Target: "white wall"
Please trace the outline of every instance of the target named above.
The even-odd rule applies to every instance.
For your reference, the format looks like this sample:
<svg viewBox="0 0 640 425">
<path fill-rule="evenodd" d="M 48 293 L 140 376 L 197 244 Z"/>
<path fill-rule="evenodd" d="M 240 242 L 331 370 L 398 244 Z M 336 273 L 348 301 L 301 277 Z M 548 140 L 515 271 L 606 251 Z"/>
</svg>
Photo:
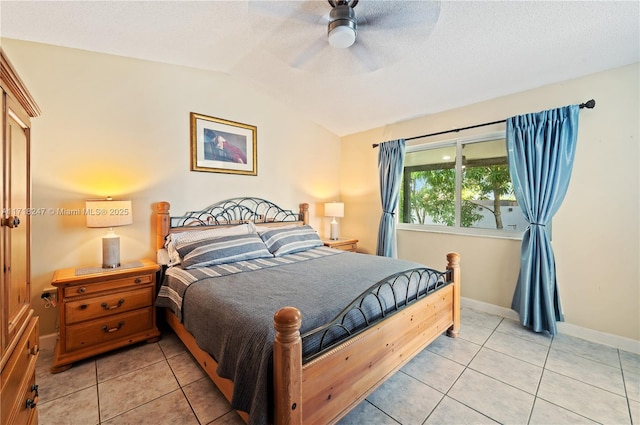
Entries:
<svg viewBox="0 0 640 425">
<path fill-rule="evenodd" d="M 639 95 L 639 65 L 620 68 L 395 124 L 344 137 L 342 145 L 342 199 L 345 203 L 345 217 L 342 222 L 342 235 L 360 239 L 359 247 L 365 252 L 375 252 L 378 226 L 381 211 L 377 172 L 377 152 L 370 144 L 403 137 L 409 137 L 503 119 L 510 116 L 583 102 L 592 98 L 596 99 L 596 109 L 581 111 L 576 155 L 570 186 L 563 204 L 553 220 L 553 245 L 557 265 L 559 289 L 566 322 L 577 326 L 640 341 L 640 230 L 639 226 L 640 168 L 639 134 L 640 122 Z M 401 230 L 398 234 L 399 256 L 439 268 L 444 267 L 446 251 L 457 251 L 461 254 L 463 279 L 462 296 L 509 309 L 519 269 L 520 241 Z M 469 131 L 459 136 L 495 131 L 499 125 Z M 450 134 L 409 143 L 433 142 L 454 137 Z"/>
<path fill-rule="evenodd" d="M 213 202 L 236 196 L 256 196 L 272 200 L 284 208 L 297 210 L 300 202 L 310 202 L 311 224 L 322 232 L 328 223 L 317 206 L 339 195 L 339 169 L 340 141 L 338 137 L 298 114 L 294 105 L 286 105 L 227 75 L 200 70 L 15 40 L 2 39 L 2 46 L 42 111 L 42 115 L 32 120 L 32 203 L 35 208 L 84 208 L 84 199 L 111 196 L 133 200 L 134 225 L 115 229 L 121 237 L 121 261 L 132 261 L 142 257 L 155 258 L 155 225 L 152 220 L 154 203 L 163 200 L 171 202 L 173 215 L 205 207 Z M 45 215 L 33 217 L 32 246 L 32 302 L 41 318 L 41 334 L 55 332 L 55 309 L 44 310 L 40 299 L 42 289 L 49 286 L 54 269 L 101 263 L 101 239 L 104 229 L 86 229 L 84 216 Z M 257 126 L 258 150 L 258 176 L 248 176 L 190 171 L 189 112 L 216 117 Z"/>
</svg>

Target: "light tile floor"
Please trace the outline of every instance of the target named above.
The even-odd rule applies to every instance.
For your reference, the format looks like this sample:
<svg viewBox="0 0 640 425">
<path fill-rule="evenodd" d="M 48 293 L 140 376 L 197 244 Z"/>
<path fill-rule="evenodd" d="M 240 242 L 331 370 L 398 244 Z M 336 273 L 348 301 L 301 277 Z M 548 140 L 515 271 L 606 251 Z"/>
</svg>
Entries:
<svg viewBox="0 0 640 425">
<path fill-rule="evenodd" d="M 513 320 L 465 308 L 461 312 L 462 322 L 460 338 L 454 339 L 442 335 L 345 417 L 340 424 L 559 424 L 640 424 L 640 355 L 564 335 L 554 337 L 532 333 Z M 139 345 L 77 363 L 70 370 L 54 375 L 48 372 L 52 359 L 52 351 L 42 351 L 37 368 L 37 378 L 40 390 L 39 419 L 40 425 L 151 424 L 199 424 L 230 425 L 243 423 L 172 332 L 166 331 L 158 343 Z"/>
</svg>

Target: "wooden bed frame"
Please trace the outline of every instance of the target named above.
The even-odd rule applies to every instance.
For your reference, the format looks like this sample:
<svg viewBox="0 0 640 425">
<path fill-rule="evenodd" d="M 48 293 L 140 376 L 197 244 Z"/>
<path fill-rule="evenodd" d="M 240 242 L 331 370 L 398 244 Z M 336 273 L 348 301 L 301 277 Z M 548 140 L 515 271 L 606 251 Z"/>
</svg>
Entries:
<svg viewBox="0 0 640 425">
<path fill-rule="evenodd" d="M 457 337 L 460 329 L 460 275 L 459 254 L 448 253 L 446 269 L 450 272 L 452 283 L 417 301 L 307 363 L 302 363 L 302 343 L 299 330 L 303 319 L 299 310 L 290 306 L 281 308 L 274 316 L 274 325 L 276 332 L 273 349 L 274 415 L 273 424 L 334 424 L 361 402 L 388 378 L 445 331 L 449 337 Z M 216 375 L 217 363 L 208 353 L 200 349 L 194 338 L 170 310 L 165 308 L 167 322 L 227 399 L 231 401 L 234 382 Z M 171 232 L 189 230 L 185 227 L 172 228 L 168 202 L 158 202 L 157 207 L 157 249 L 164 247 L 165 237 Z M 308 204 L 300 204 L 299 224 L 308 224 Z M 265 223 L 259 222 L 260 226 L 290 224 L 275 222 Z M 237 411 L 247 423 L 248 416 L 247 412 Z"/>
</svg>

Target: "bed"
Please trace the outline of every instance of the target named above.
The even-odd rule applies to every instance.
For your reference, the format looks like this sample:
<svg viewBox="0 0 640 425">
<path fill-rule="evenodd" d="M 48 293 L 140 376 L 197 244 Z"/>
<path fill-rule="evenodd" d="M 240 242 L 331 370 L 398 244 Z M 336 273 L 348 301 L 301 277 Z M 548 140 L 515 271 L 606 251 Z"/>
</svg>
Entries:
<svg viewBox="0 0 640 425">
<path fill-rule="evenodd" d="M 449 252 L 445 270 L 439 271 L 408 261 L 342 251 L 326 247 L 308 223 L 308 204 L 300 204 L 299 212 L 284 209 L 269 201 L 257 198 L 233 198 L 216 203 L 204 209 L 172 217 L 169 202 L 157 202 L 156 211 L 158 259 L 164 266 L 156 306 L 163 308 L 166 321 L 242 418 L 249 424 L 334 424 L 395 372 L 441 334 L 457 337 L 460 326 L 460 267 L 458 254 Z"/>
</svg>

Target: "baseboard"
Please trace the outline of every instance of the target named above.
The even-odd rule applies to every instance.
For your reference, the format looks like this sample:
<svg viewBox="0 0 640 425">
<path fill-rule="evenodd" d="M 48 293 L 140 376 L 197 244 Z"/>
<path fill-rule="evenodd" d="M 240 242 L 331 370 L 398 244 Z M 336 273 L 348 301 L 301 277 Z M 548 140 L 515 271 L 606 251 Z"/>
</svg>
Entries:
<svg viewBox="0 0 640 425">
<path fill-rule="evenodd" d="M 610 346 L 619 349 L 633 353 L 640 354 L 640 342 L 632 339 L 589 329 L 565 322 L 557 322 L 558 333 L 567 335 Z M 498 315 L 513 320 L 519 321 L 519 315 L 514 311 L 510 309 L 462 297 L 461 300 L 461 306 L 492 314 Z"/>
<path fill-rule="evenodd" d="M 514 320 L 519 320 L 518 314 L 514 311 L 510 309 L 487 303 L 463 297 L 461 297 L 461 306 L 464 307 L 470 308 L 487 313 L 493 314 Z"/>
<path fill-rule="evenodd" d="M 57 339 L 57 333 L 53 333 L 55 334 L 41 335 L 39 339 L 40 348 L 44 350 L 54 350 Z"/>
</svg>

